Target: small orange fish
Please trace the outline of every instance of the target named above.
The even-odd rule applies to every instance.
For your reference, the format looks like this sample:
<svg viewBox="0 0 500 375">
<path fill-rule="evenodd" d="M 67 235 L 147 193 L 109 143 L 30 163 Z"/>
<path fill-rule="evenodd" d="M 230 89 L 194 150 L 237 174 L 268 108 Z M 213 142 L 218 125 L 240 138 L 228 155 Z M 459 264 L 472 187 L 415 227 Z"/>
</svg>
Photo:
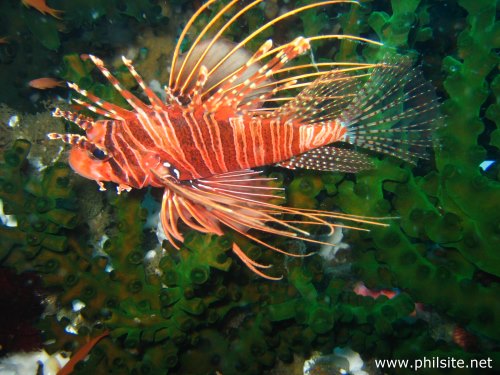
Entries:
<svg viewBox="0 0 500 375">
<path fill-rule="evenodd" d="M 47 5 L 45 0 L 21 0 L 23 4 L 27 7 L 32 7 L 39 11 L 40 12 L 45 15 L 48 14 L 58 19 L 62 19 L 61 14 L 62 16 L 62 11 L 51 8 Z"/>
<path fill-rule="evenodd" d="M 5 44 L 9 43 L 8 38 L 9 37 L 0 37 L 0 44 Z"/>
<path fill-rule="evenodd" d="M 58 80 L 54 78 L 46 77 L 42 78 L 31 80 L 28 84 L 30 87 L 42 90 L 55 88 L 56 87 L 65 87 L 65 85 L 64 81 Z"/>
<path fill-rule="evenodd" d="M 75 353 L 73 355 L 70 360 L 66 364 L 66 365 L 57 372 L 57 375 L 68 375 L 72 373 L 76 364 L 80 361 L 84 359 L 92 349 L 100 340 L 109 335 L 109 331 L 106 331 L 92 339 L 83 346 Z"/>
<path fill-rule="evenodd" d="M 462 327 L 457 325 L 454 329 L 452 334 L 452 338 L 453 342 L 459 346 L 467 352 L 474 351 L 477 347 L 478 342 L 477 341 L 477 337 L 473 334 Z"/>
<path fill-rule="evenodd" d="M 394 298 L 398 293 L 398 292 L 391 290 L 386 289 L 378 290 L 372 290 L 368 288 L 364 285 L 365 284 L 361 282 L 356 284 L 354 288 L 354 292 L 358 295 L 370 297 L 374 299 L 375 299 L 383 295 L 390 299 Z"/>
</svg>

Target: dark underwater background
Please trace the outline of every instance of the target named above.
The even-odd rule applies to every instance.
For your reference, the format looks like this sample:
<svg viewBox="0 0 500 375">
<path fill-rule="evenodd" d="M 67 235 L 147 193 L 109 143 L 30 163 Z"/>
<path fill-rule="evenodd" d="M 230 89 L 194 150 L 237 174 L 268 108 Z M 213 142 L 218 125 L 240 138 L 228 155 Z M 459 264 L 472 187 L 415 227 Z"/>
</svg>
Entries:
<svg viewBox="0 0 500 375">
<path fill-rule="evenodd" d="M 342 369 L 353 374 L 455 373 L 460 374 L 493 373 L 500 368 L 500 173 L 499 161 L 500 135 L 500 43 L 499 2 L 494 0 L 362 0 L 360 5 L 335 4 L 305 12 L 286 22 L 278 24 L 250 42 L 248 48 L 253 51 L 269 37 L 279 44 L 297 37 L 333 33 L 357 35 L 383 42 L 389 51 L 410 56 L 436 90 L 445 126 L 436 132 L 436 146 L 429 158 L 414 166 L 388 157 L 374 156 L 375 169 L 354 174 L 268 169 L 286 187 L 288 205 L 379 217 L 391 217 L 388 227 L 365 227 L 371 231 L 344 231 L 341 241 L 321 250 L 323 255 L 293 260 L 249 243 L 245 251 L 255 260 L 274 264 L 273 271 L 285 277 L 277 283 L 256 276 L 231 254 L 229 237 L 210 236 L 186 230 L 186 241 L 179 252 L 165 242 L 162 256 L 155 223 L 162 192 L 154 188 L 117 195 L 112 184 L 102 193 L 94 182 L 76 175 L 67 164 L 64 145 L 46 138 L 48 132 L 78 132 L 75 126 L 50 115 L 55 106 L 71 109 L 68 99 L 76 95 L 61 85 L 42 91 L 27 84 L 40 76 L 73 82 L 114 104 L 125 105 L 124 100 L 80 54 L 89 52 L 102 58 L 126 87 L 138 90 L 119 56 L 133 57 L 135 67 L 147 82 L 167 83 L 172 52 L 180 32 L 201 1 L 48 0 L 49 7 L 63 11 L 58 19 L 14 0 L 0 2 L 0 201 L 0 354 L 5 357 L 16 351 L 43 348 L 50 354 L 60 351 L 75 353 L 93 337 L 109 333 L 93 347 L 87 359 L 75 365 L 74 374 L 341 374 Z M 314 61 L 376 62 L 383 54 L 380 49 L 346 40 L 313 44 Z M 253 29 L 285 11 L 312 1 L 270 0 L 246 14 L 225 36 L 239 41 Z M 377 368 L 376 359 L 424 360 L 447 359 L 432 369 Z M 484 360 L 482 368 L 450 369 L 449 359 Z M 267 235 L 265 241 L 300 252 L 307 250 L 304 243 L 293 243 Z M 192 40 L 208 18 L 222 7 L 219 3 L 201 16 L 187 40 Z M 309 54 L 297 61 L 308 62 Z"/>
</svg>

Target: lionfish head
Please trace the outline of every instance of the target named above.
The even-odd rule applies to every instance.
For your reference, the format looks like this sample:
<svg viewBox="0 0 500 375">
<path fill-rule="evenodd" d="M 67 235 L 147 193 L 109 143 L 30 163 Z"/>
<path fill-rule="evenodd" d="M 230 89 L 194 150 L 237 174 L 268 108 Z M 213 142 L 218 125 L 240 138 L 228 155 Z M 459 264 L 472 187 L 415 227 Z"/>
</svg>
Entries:
<svg viewBox="0 0 500 375">
<path fill-rule="evenodd" d="M 71 112 L 60 110 L 58 107 L 52 115 L 56 117 L 62 117 L 75 122 L 85 131 L 85 136 L 74 134 L 65 134 L 51 133 L 47 135 L 51 139 L 59 139 L 71 145 L 71 149 L 68 157 L 68 161 L 70 165 L 75 172 L 88 179 L 95 180 L 102 187 L 102 181 L 108 181 L 120 184 L 124 182 L 113 171 L 110 162 L 110 156 L 108 151 L 103 147 L 107 121 L 93 121 L 83 116 L 77 115 Z"/>
<path fill-rule="evenodd" d="M 92 152 L 77 146 L 73 146 L 69 154 L 69 163 L 74 171 L 85 178 L 101 182 L 104 181 L 110 181 L 118 183 L 122 181 L 114 181 L 112 170 L 107 156 L 101 149 L 96 149 Z"/>
</svg>

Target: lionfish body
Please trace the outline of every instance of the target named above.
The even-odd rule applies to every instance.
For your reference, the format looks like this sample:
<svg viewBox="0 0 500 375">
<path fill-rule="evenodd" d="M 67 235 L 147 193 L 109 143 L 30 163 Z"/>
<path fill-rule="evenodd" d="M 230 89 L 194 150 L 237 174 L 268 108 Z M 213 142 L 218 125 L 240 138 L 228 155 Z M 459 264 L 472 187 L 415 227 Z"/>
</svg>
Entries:
<svg viewBox="0 0 500 375">
<path fill-rule="evenodd" d="M 425 149 L 431 142 L 430 132 L 435 128 L 436 102 L 428 95 L 432 90 L 406 59 L 387 61 L 379 64 L 327 63 L 286 67 L 289 61 L 309 50 L 313 40 L 348 38 L 374 44 L 378 43 L 352 36 L 327 35 L 296 39 L 275 49 L 269 39 L 253 54 L 242 48 L 250 39 L 275 23 L 307 9 L 329 4 L 349 1 L 330 0 L 297 8 L 267 23 L 238 44 L 228 42 L 221 38 L 222 33 L 243 14 L 263 0 L 256 0 L 240 10 L 213 35 L 213 25 L 238 2 L 232 0 L 210 20 L 184 55 L 179 54 L 180 46 L 190 27 L 201 13 L 217 0 L 210 0 L 195 13 L 181 34 L 174 54 L 166 101 L 162 100 L 145 84 L 128 59 L 122 59 L 148 98 L 146 103 L 122 87 L 97 57 L 89 56 L 103 74 L 130 104 L 131 110 L 108 103 L 73 84 L 68 85 L 93 103 L 76 101 L 106 119 L 98 120 L 57 109 L 53 115 L 72 121 L 83 129 L 86 134 L 50 134 L 51 139 L 60 139 L 72 145 L 69 161 L 75 171 L 85 177 L 97 181 L 103 190 L 105 180 L 117 183 L 119 191 L 150 186 L 164 188 L 161 221 L 166 237 L 175 246 L 184 239 L 177 223 L 182 222 L 199 231 L 221 235 L 229 228 L 268 248 L 294 256 L 259 239 L 250 229 L 317 243 L 297 222 L 323 226 L 333 231 L 336 226 L 327 219 L 336 219 L 371 222 L 363 217 L 287 207 L 273 203 L 282 191 L 272 180 L 253 168 L 276 164 L 289 169 L 302 168 L 329 171 L 355 172 L 372 167 L 369 158 L 355 151 L 334 146 L 340 141 L 392 155 L 410 161 L 425 154 Z M 259 269 L 270 267 L 250 259 L 235 242 L 232 249 L 251 270 L 264 277 L 274 279 Z M 298 95 L 291 95 L 297 89 L 301 90 Z"/>
</svg>

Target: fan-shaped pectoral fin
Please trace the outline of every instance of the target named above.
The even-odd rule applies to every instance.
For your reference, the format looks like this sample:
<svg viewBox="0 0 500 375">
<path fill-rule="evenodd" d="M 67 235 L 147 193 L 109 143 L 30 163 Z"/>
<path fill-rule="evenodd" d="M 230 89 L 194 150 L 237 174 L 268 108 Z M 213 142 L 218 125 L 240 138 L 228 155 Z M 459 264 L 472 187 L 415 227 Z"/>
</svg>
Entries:
<svg viewBox="0 0 500 375">
<path fill-rule="evenodd" d="M 333 212 L 319 211 L 289 207 L 278 205 L 283 189 L 277 186 L 274 178 L 262 176 L 260 171 L 242 170 L 182 183 L 172 177 L 160 178 L 164 185 L 165 189 L 161 212 L 162 225 L 169 241 L 183 241 L 183 236 L 177 225 L 180 220 L 191 228 L 201 232 L 222 235 L 227 230 L 231 230 L 259 245 L 287 256 L 304 257 L 315 253 L 290 253 L 259 237 L 254 231 L 322 245 L 325 243 L 314 238 L 306 228 L 324 227 L 331 235 L 336 227 L 363 229 L 341 224 L 334 224 L 330 220 L 352 221 L 356 223 L 365 223 L 377 225 L 385 225 L 372 218 L 346 215 Z M 252 260 L 237 244 L 233 246 L 234 253 L 257 275 L 271 279 L 279 278 L 265 274 L 260 270 L 269 266 Z"/>
</svg>

